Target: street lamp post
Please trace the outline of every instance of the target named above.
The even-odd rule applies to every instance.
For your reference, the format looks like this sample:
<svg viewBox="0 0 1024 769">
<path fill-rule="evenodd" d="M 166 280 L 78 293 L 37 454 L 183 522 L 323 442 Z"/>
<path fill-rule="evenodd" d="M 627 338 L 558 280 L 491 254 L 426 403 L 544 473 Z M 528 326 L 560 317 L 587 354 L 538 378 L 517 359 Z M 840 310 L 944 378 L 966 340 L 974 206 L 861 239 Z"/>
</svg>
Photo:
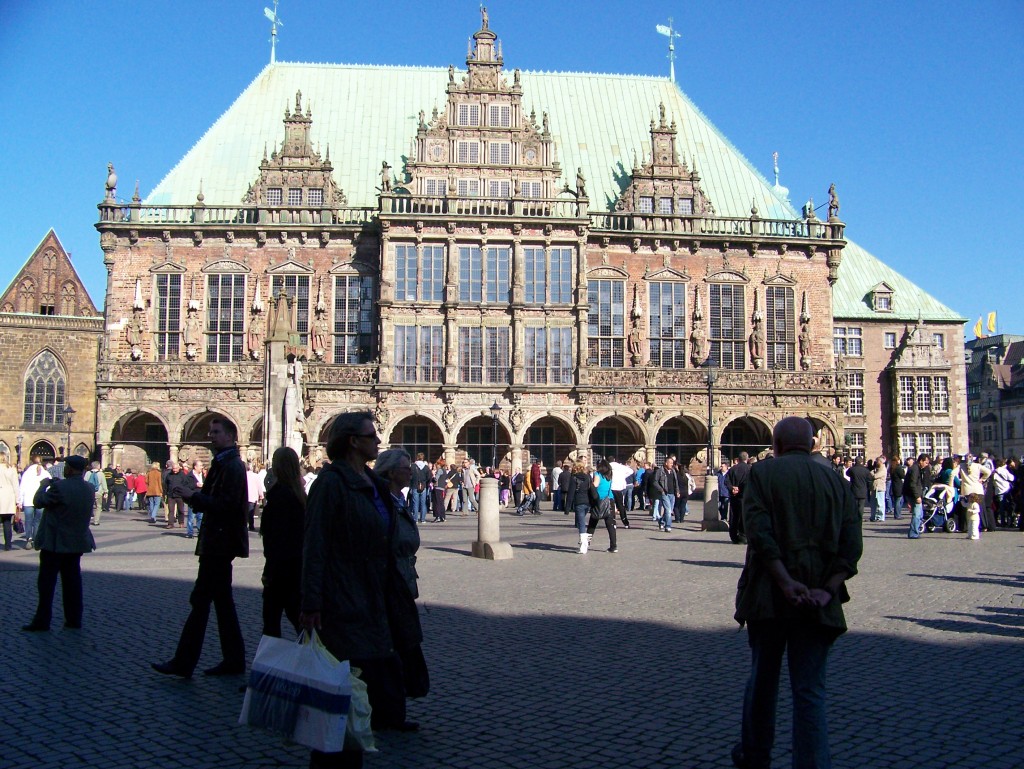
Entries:
<svg viewBox="0 0 1024 769">
<path fill-rule="evenodd" d="M 73 417 L 76 412 L 70 405 L 67 405 L 63 411 L 65 418 L 65 422 L 67 430 L 67 440 L 65 454 L 65 459 L 71 455 L 71 430 L 73 421 Z"/>
<path fill-rule="evenodd" d="M 489 410 L 492 418 L 492 470 L 497 469 L 499 464 L 497 454 L 497 436 L 498 420 L 502 407 L 495 401 Z"/>
<path fill-rule="evenodd" d="M 708 412 L 707 422 L 708 436 L 706 451 L 706 471 L 704 485 L 704 507 L 702 525 L 702 531 L 724 531 L 729 529 L 726 522 L 721 521 L 718 511 L 718 490 L 714 467 L 714 453 L 713 430 L 714 419 L 713 400 L 713 389 L 718 377 L 718 372 L 710 355 L 704 365 L 705 371 L 705 382 L 707 386 Z"/>
</svg>

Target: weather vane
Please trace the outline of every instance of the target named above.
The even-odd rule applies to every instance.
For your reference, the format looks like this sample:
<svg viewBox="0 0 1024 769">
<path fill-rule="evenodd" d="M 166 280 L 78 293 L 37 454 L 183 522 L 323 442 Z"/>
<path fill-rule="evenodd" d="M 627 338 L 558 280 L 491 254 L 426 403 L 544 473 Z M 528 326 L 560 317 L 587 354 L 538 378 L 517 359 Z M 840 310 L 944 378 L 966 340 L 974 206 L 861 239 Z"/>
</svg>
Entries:
<svg viewBox="0 0 1024 769">
<path fill-rule="evenodd" d="M 269 8 L 265 7 L 264 12 L 265 16 L 272 22 L 271 39 L 271 52 L 270 63 L 273 64 L 276 62 L 276 48 L 277 26 L 283 26 L 283 23 L 280 19 L 277 12 L 278 0 L 274 0 L 274 7 L 273 11 Z"/>
<path fill-rule="evenodd" d="M 670 16 L 668 26 L 660 24 L 656 26 L 656 32 L 669 38 L 669 52 L 668 56 L 670 63 L 670 78 L 671 82 L 675 82 L 674 66 L 675 54 L 675 49 L 674 40 L 682 36 L 673 29 L 673 20 Z"/>
</svg>

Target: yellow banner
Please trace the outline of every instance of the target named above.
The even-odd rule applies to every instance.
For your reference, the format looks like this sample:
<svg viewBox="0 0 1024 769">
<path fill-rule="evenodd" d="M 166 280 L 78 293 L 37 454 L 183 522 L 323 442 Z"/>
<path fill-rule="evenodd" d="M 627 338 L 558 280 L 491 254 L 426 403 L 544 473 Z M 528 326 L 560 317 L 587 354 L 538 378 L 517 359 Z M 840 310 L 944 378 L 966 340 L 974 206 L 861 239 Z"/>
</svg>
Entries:
<svg viewBox="0 0 1024 769">
<path fill-rule="evenodd" d="M 974 326 L 974 333 L 976 338 L 981 338 L 983 333 L 983 322 L 981 317 L 979 315 L 979 318 Z"/>
<path fill-rule="evenodd" d="M 989 312 L 987 319 L 987 329 L 989 333 L 995 333 L 997 327 L 996 320 L 997 316 L 996 312 Z"/>
</svg>

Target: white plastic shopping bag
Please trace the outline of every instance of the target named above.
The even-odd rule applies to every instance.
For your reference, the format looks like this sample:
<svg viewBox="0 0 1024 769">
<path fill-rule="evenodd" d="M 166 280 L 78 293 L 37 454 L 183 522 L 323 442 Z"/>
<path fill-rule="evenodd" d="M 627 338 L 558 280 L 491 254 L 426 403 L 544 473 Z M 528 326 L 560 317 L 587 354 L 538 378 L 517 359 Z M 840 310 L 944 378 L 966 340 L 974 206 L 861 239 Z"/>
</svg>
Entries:
<svg viewBox="0 0 1024 769">
<path fill-rule="evenodd" d="M 337 752 L 343 749 L 351 697 L 350 670 L 349 662 L 335 660 L 314 632 L 308 636 L 303 634 L 297 643 L 267 636 L 262 636 L 251 670 L 250 679 L 239 720 L 240 724 L 269 729 L 281 733 L 298 743 L 323 752 Z"/>
</svg>

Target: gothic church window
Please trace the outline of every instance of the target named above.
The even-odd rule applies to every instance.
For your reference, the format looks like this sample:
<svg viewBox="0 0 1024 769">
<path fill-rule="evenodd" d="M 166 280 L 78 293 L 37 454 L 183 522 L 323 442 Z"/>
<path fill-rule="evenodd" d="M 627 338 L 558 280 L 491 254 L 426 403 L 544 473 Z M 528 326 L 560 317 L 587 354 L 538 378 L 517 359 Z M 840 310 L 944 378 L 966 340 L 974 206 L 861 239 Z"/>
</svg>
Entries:
<svg viewBox="0 0 1024 769">
<path fill-rule="evenodd" d="M 49 426 L 61 424 L 65 405 L 66 378 L 62 367 L 56 357 L 50 351 L 42 351 L 32 362 L 27 371 L 24 382 L 24 423 L 28 425 L 41 425 Z"/>
</svg>

